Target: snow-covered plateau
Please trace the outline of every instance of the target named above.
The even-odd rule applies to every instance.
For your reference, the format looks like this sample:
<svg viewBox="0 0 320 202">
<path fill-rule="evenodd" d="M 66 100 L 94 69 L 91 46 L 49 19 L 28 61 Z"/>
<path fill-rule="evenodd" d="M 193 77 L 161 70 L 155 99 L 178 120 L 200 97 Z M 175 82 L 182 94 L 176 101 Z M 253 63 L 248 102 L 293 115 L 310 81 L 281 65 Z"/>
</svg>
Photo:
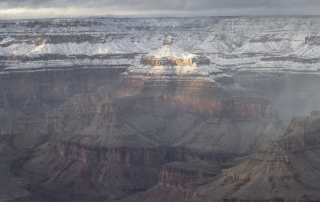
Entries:
<svg viewBox="0 0 320 202">
<path fill-rule="evenodd" d="M 208 17 L 186 18 L 147 18 L 143 19 L 115 18 L 69 19 L 22 20 L 6 21 L 0 21 L 0 74 L 5 76 L 19 72 L 38 72 L 98 68 L 126 68 L 127 72 L 123 76 L 140 77 L 144 75 L 151 75 L 150 79 L 160 79 L 159 74 L 164 79 L 186 79 L 220 81 L 223 88 L 230 92 L 242 90 L 241 96 L 246 95 L 265 98 L 271 101 L 277 108 L 283 121 L 288 122 L 293 116 L 309 114 L 311 110 L 319 108 L 320 62 L 320 16 L 298 17 L 288 17 Z M 186 63 L 196 56 L 209 59 L 203 64 L 169 67 L 164 65 L 152 66 L 145 64 L 141 66 L 141 58 L 151 58 L 147 56 L 161 57 L 168 56 L 175 58 L 179 58 Z M 172 41 L 171 50 L 164 46 L 164 39 L 169 36 Z"/>
<path fill-rule="evenodd" d="M 75 56 L 84 55 L 92 57 L 96 55 L 133 53 L 138 54 L 147 54 L 161 47 L 164 39 L 168 35 L 172 36 L 174 45 L 192 54 L 206 55 L 211 61 L 211 69 L 254 72 L 277 72 L 294 73 L 299 72 L 319 74 L 320 42 L 320 17 L 199 17 L 197 18 L 168 18 L 126 19 L 108 18 L 86 19 L 55 19 L 33 20 L 0 21 L 0 66 L 3 71 L 7 69 L 28 69 L 39 66 L 39 64 L 15 60 L 15 64 L 11 61 L 18 56 L 33 58 L 42 55 L 64 55 L 64 59 L 57 62 L 60 66 L 69 66 Z M 121 60 L 109 62 L 102 61 L 101 63 L 117 64 L 122 63 L 128 64 L 128 61 Z M 138 64 L 131 61 L 132 66 Z M 49 67 L 53 62 L 47 62 Z M 88 64 L 87 60 L 82 63 Z M 45 63 L 41 66 L 46 67 Z"/>
</svg>

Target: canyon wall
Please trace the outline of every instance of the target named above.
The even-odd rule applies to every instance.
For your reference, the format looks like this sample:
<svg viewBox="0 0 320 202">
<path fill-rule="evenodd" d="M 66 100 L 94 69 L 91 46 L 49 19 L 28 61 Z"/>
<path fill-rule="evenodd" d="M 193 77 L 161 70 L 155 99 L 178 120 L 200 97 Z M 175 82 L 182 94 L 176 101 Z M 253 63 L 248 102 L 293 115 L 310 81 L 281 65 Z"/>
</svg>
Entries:
<svg viewBox="0 0 320 202">
<path fill-rule="evenodd" d="M 0 74 L 0 83 L 1 87 L 0 92 L 1 97 L 0 100 L 0 120 L 1 118 L 0 126 L 4 125 L 18 116 L 22 116 L 34 114 L 35 115 L 42 115 L 52 109 L 57 107 L 77 93 L 92 93 L 97 91 L 100 86 L 109 85 L 127 68 L 110 68 L 106 69 L 100 68 L 96 69 L 73 69 L 61 71 L 50 71 L 28 72 L 23 72 L 8 74 Z"/>
<path fill-rule="evenodd" d="M 213 181 L 208 183 L 191 183 L 188 187 L 189 191 L 193 191 L 195 195 L 191 197 L 190 201 L 197 201 L 200 199 L 203 201 L 210 201 L 214 200 L 221 201 L 308 201 L 317 201 L 320 197 L 317 184 L 319 177 L 319 173 L 318 159 L 320 155 L 319 148 L 319 140 L 320 117 L 318 111 L 313 111 L 311 116 L 299 117 L 293 118 L 285 133 L 275 137 L 269 141 L 261 148 L 251 155 L 251 158 L 234 167 L 227 169 L 223 169 L 220 176 Z"/>
<path fill-rule="evenodd" d="M 127 167 L 142 165 L 146 166 L 151 165 L 162 165 L 166 162 L 177 161 L 203 161 L 207 162 L 211 164 L 221 164 L 225 162 L 234 156 L 234 154 L 229 153 L 204 153 L 200 151 L 193 150 L 181 147 L 167 147 L 163 146 L 150 148 L 141 148 L 119 147 L 92 147 L 71 142 L 58 141 L 58 143 L 48 148 L 46 153 L 49 155 L 59 155 L 65 158 L 73 159 L 81 161 L 88 164 L 95 163 L 105 165 L 115 165 Z"/>
<path fill-rule="evenodd" d="M 123 121 L 125 118 L 142 113 L 152 113 L 160 115 L 173 116 L 183 112 L 191 112 L 206 118 L 212 117 L 219 118 L 242 118 L 246 119 L 261 118 L 267 117 L 273 115 L 267 113 L 267 109 L 270 104 L 267 100 L 261 99 L 235 99 L 223 100 L 211 98 L 211 99 L 192 96 L 178 95 L 179 96 L 161 95 L 157 95 L 151 97 L 147 96 L 116 99 L 99 105 L 95 119 L 95 123 L 115 123 Z M 172 103 L 169 106 L 168 103 Z"/>
</svg>

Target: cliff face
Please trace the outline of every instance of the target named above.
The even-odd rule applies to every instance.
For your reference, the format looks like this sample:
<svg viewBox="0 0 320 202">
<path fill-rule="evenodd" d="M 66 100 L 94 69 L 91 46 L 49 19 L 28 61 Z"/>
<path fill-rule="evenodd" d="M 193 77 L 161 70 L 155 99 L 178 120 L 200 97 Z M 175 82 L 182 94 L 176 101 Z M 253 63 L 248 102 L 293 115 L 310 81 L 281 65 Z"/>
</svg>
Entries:
<svg viewBox="0 0 320 202">
<path fill-rule="evenodd" d="M 45 136 L 47 138 L 61 138 L 65 141 L 76 139 L 84 144 L 107 146 L 130 146 L 134 145 L 143 147 L 147 145 L 160 146 L 165 142 L 179 146 L 187 146 L 200 150 L 205 142 L 201 142 L 203 138 L 212 141 L 212 145 L 223 145 L 225 141 L 231 141 L 228 136 L 238 136 L 236 141 L 243 139 L 242 146 L 235 146 L 243 149 L 244 154 L 252 151 L 276 133 L 282 130 L 282 126 L 277 117 L 277 113 L 272 108 L 268 101 L 261 99 L 227 99 L 215 98 L 216 94 L 205 96 L 206 90 L 197 90 L 185 88 L 181 92 L 182 86 L 175 94 L 171 94 L 172 89 L 166 91 L 165 87 L 151 91 L 150 86 L 139 94 L 139 89 L 135 87 L 117 86 L 116 90 L 112 88 L 100 89 L 100 93 L 94 93 L 89 95 L 81 94 L 72 97 L 69 101 L 43 116 L 31 116 L 24 118 L 17 118 L 0 132 L 4 134 L 29 134 L 27 135 L 18 135 L 21 139 L 19 145 L 23 147 L 23 139 L 29 143 L 31 135 L 35 139 Z M 241 152 L 231 144 L 229 148 L 208 148 L 208 150 L 220 150 L 229 152 Z M 254 137 L 246 140 L 245 136 L 250 136 L 254 131 L 261 140 L 257 142 Z M 224 92 L 216 87 L 212 89 L 208 88 L 210 92 Z M 177 126 L 183 124 L 184 121 L 190 121 L 189 125 Z M 134 95 L 127 97 L 127 92 Z M 134 137 L 139 139 L 132 141 Z M 235 129 L 226 128 L 230 126 Z M 196 143 L 197 138 L 200 142 Z"/>
<path fill-rule="evenodd" d="M 226 169 L 222 171 L 222 176 L 215 181 L 209 184 L 195 188 L 197 183 L 188 186 L 205 200 L 204 201 L 218 200 L 225 201 L 274 201 L 278 200 L 287 201 L 315 201 L 320 199 L 319 188 L 316 182 L 319 178 L 320 174 L 320 169 L 318 160 L 320 153 L 318 147 L 320 117 L 317 112 L 313 112 L 311 116 L 293 118 L 290 125 L 284 135 L 276 137 L 271 140 L 253 154 L 250 159 L 233 168 Z M 230 187 L 238 187 L 231 192 Z M 190 201 L 198 200 L 198 196 Z M 221 186 L 222 181 L 226 184 Z"/>
<path fill-rule="evenodd" d="M 87 200 L 102 201 L 106 199 L 111 200 L 116 200 L 129 194 L 143 191 L 157 184 L 157 176 L 161 168 L 160 166 L 156 165 L 141 166 L 137 165 L 133 165 L 129 167 L 114 165 L 103 164 L 98 165 L 93 163 L 83 163 L 83 162 L 58 156 L 50 155 L 38 155 L 37 157 L 27 160 L 28 161 L 17 162 L 12 166 L 11 171 L 12 172 L 30 183 L 30 187 L 29 190 L 36 199 L 44 199 L 48 198 L 57 200 L 63 196 L 66 199 L 80 201 Z"/>
<path fill-rule="evenodd" d="M 145 191 L 157 185 L 159 182 L 168 187 L 173 188 L 179 184 L 183 187 L 185 183 L 198 178 L 204 178 L 214 176 L 219 169 L 219 165 L 212 165 L 222 163 L 233 157 L 225 154 L 207 154 L 206 158 L 202 153 L 198 153 L 194 151 L 183 148 L 163 147 L 145 148 L 119 147 L 115 148 L 93 147 L 67 142 L 63 142 L 59 141 L 56 145 L 47 150 L 46 154 L 38 153 L 35 157 L 23 158 L 16 161 L 11 167 L 11 172 L 27 181 L 33 186 L 40 189 L 42 194 L 46 195 L 46 190 L 50 190 L 50 194 L 73 198 L 73 200 L 82 200 L 83 195 L 93 200 L 101 200 L 106 197 L 110 200 L 116 200 L 134 193 Z M 179 161 L 167 164 L 163 166 L 166 162 Z"/>
<path fill-rule="evenodd" d="M 48 111 L 58 106 L 76 94 L 83 93 L 91 93 L 96 92 L 99 87 L 105 85 L 110 85 L 125 68 L 119 68 L 115 69 L 109 68 L 111 69 L 85 69 L 79 70 L 75 69 L 59 71 L 24 72 L 8 74 L 0 74 L 0 84 L 2 87 L 0 90 L 1 99 L 0 97 L 0 119 L 2 120 L 0 124 L 2 126 L 18 116 L 28 115 L 32 114 L 37 115 L 42 115 Z"/>
<path fill-rule="evenodd" d="M 176 66 L 174 65 L 183 66 L 192 65 L 194 60 L 192 59 L 194 58 L 184 59 L 172 58 L 160 59 L 152 57 L 142 57 L 140 63 L 144 65 L 160 66 L 165 65 Z"/>
<path fill-rule="evenodd" d="M 127 167 L 138 166 L 162 165 L 166 162 L 175 161 L 202 161 L 207 162 L 211 164 L 215 164 L 219 165 L 225 162 L 234 156 L 233 154 L 219 153 L 204 153 L 181 147 L 164 147 L 164 146 L 148 148 L 113 147 L 108 148 L 106 147 L 92 147 L 85 145 L 80 145 L 79 143 L 60 141 L 57 144 L 49 148 L 46 152 L 49 155 L 53 155 L 57 154 L 63 157 L 77 160 L 90 164 L 95 163 L 105 165 L 111 165 Z"/>
<path fill-rule="evenodd" d="M 52 155 L 57 154 L 65 158 L 75 159 L 89 164 L 94 163 L 105 165 L 114 165 L 126 167 L 130 167 L 140 165 L 148 166 L 151 165 L 162 165 L 166 160 L 167 149 L 163 147 L 149 148 L 128 148 L 124 147 L 112 148 L 97 147 L 97 148 L 77 144 L 68 142 L 63 142 L 59 141 L 55 146 L 47 151 L 47 154 Z"/>
<path fill-rule="evenodd" d="M 160 172 L 162 166 L 167 162 L 176 161 L 202 161 L 212 164 L 221 164 L 234 157 L 237 149 L 232 147 L 222 148 L 224 141 L 228 141 L 226 134 L 238 136 L 237 132 L 226 130 L 224 126 L 229 124 L 233 127 L 243 126 L 247 130 L 239 131 L 239 135 L 250 134 L 257 128 L 257 124 L 271 124 L 278 121 L 272 116 L 269 103 L 264 100 L 258 101 L 254 100 L 247 105 L 243 99 L 227 102 L 223 105 L 223 101 L 206 98 L 209 104 L 204 106 L 192 100 L 203 100 L 197 97 L 186 99 L 186 104 L 182 104 L 183 100 L 180 100 L 180 104 L 173 104 L 175 100 L 170 94 L 159 96 L 145 96 L 148 91 L 140 94 L 125 86 L 116 87 L 120 90 L 133 92 L 135 96 L 122 96 L 126 93 L 110 91 L 101 87 L 100 92 L 87 95 L 81 94 L 75 96 L 63 105 L 42 117 L 34 116 L 18 119 L 6 127 L 1 133 L 15 135 L 14 146 L 23 147 L 28 144 L 47 145 L 47 141 L 52 144 L 47 149 L 45 154 L 24 163 L 24 167 L 19 172 L 34 173 L 29 176 L 38 176 L 31 182 L 49 189 L 53 189 L 60 193 L 61 187 L 56 186 L 55 182 L 61 182 L 67 191 L 74 178 L 79 179 L 74 186 L 72 193 L 76 194 L 85 189 L 96 190 L 101 188 L 100 196 L 123 197 L 130 193 L 146 190 L 158 184 L 158 177 L 160 173 L 160 185 L 171 189 L 179 188 L 180 197 L 187 199 L 196 193 L 187 188 L 186 184 L 196 179 L 214 176 L 210 171 L 189 170 L 184 168 L 169 165 Z M 215 101 L 229 110 L 234 109 L 238 112 L 252 108 L 249 112 L 241 113 L 236 118 L 231 114 L 213 116 L 215 115 L 203 113 L 200 109 L 210 108 Z M 83 171 L 76 166 L 79 165 L 90 165 L 90 169 Z M 260 144 L 273 134 L 271 131 L 270 135 L 261 136 Z M 243 143 L 256 142 L 256 140 L 249 141 L 243 136 Z M 42 175 L 50 177 L 44 182 L 40 180 Z M 251 147 L 243 153 L 249 153 L 256 147 Z M 70 163 L 70 167 L 62 162 L 66 160 Z M 186 106 L 193 108 L 186 113 Z M 250 129 L 243 123 L 250 124 Z M 91 183 L 98 184 L 93 188 Z M 195 128 L 197 130 L 191 130 L 187 127 Z M 189 92 L 186 87 L 184 93 Z M 172 142 L 169 138 L 176 138 Z M 146 174 L 149 179 L 144 179 Z M 267 126 L 261 126 L 264 130 Z M 199 140 L 205 138 L 205 142 Z M 62 176 L 68 176 L 65 180 Z M 232 118 L 230 123 L 228 117 Z"/>
<path fill-rule="evenodd" d="M 119 201 L 124 202 L 152 201 L 162 202 L 171 201 L 188 201 L 193 197 L 197 196 L 197 192 L 189 188 L 189 183 L 195 183 L 200 181 L 200 185 L 202 180 L 210 181 L 216 176 L 220 174 L 223 166 L 210 164 L 206 162 L 199 160 L 194 161 L 176 161 L 165 164 L 162 168 L 159 175 L 159 181 L 158 185 L 148 190 L 138 194 L 124 198 Z"/>
<path fill-rule="evenodd" d="M 159 185 L 164 186 L 168 188 L 176 188 L 182 191 L 186 188 L 186 184 L 192 181 L 207 178 L 213 177 L 218 174 L 217 170 L 221 170 L 219 168 L 214 166 L 211 164 L 207 164 L 203 162 L 199 161 L 189 161 L 187 162 L 174 162 L 167 164 L 165 164 L 160 172 L 159 177 Z"/>
<path fill-rule="evenodd" d="M 282 146 L 287 150 L 291 152 L 295 152 L 297 153 L 302 152 L 319 144 L 319 138 L 318 136 L 320 125 L 318 118 L 319 116 L 319 112 L 317 111 L 313 111 L 310 117 L 301 117 L 293 118 L 290 125 L 287 129 L 285 134 L 283 135 L 287 138 L 281 142 Z"/>
<path fill-rule="evenodd" d="M 185 111 L 186 112 L 191 112 L 206 118 L 212 117 L 219 118 L 262 118 L 266 117 L 270 114 L 265 114 L 268 106 L 270 105 L 268 101 L 263 99 L 239 100 L 219 100 L 180 95 L 175 97 L 167 96 L 137 97 L 129 98 L 124 98 L 115 100 L 99 105 L 96 112 L 95 122 L 100 124 L 107 123 L 115 123 L 123 121 L 125 118 L 143 113 L 152 113 L 161 115 L 174 116 Z M 171 105 L 166 104 L 171 102 Z"/>
</svg>

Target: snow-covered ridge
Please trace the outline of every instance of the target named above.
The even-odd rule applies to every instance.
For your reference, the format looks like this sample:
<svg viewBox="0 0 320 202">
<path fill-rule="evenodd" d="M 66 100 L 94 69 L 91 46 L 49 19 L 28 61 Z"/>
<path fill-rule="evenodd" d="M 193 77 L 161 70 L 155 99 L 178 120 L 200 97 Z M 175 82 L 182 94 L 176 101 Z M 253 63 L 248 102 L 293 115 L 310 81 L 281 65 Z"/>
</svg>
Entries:
<svg viewBox="0 0 320 202">
<path fill-rule="evenodd" d="M 264 57 L 291 57 L 316 60 L 320 57 L 320 45 L 316 40 L 320 35 L 320 17 L 235 17 L 231 18 L 225 17 L 200 17 L 198 18 L 175 18 L 121 19 L 112 18 L 70 19 L 23 20 L 9 21 L 0 21 L 0 57 L 10 57 L 17 55 L 31 57 L 48 54 L 59 54 L 68 56 L 77 55 L 85 55 L 131 53 L 148 54 L 163 57 L 171 56 L 181 58 L 193 57 L 193 55 L 202 55 L 210 58 L 212 65 L 208 68 L 230 69 L 237 71 L 243 69 L 250 69 L 256 71 L 262 70 L 283 71 L 318 71 L 319 61 L 310 65 L 302 62 L 306 60 L 294 60 L 281 62 L 273 61 L 263 62 Z M 186 51 L 175 50 L 172 52 L 164 47 L 157 49 L 162 46 L 163 38 L 170 34 L 174 40 L 174 46 Z M 87 40 L 85 35 L 90 35 L 94 40 Z M 53 37 L 62 41 L 50 42 Z M 44 41 L 40 44 L 34 41 Z M 23 69 L 23 64 L 18 66 Z"/>
<path fill-rule="evenodd" d="M 23 43 L 16 43 L 8 46 L 0 47 L 0 56 L 20 55 L 25 56 L 29 56 L 31 57 L 35 55 L 51 54 L 70 55 L 89 55 L 106 54 L 110 54 L 131 53 L 127 49 L 125 44 L 120 45 L 116 43 L 99 43 L 95 44 L 87 42 L 80 43 L 76 43 L 68 42 L 70 43 L 52 44 L 48 43 L 40 45 L 26 43 L 22 42 Z M 136 51 L 140 51 L 143 52 L 141 48 L 136 47 Z M 0 42 L 0 46 L 3 41 L 8 39 L 5 39 Z"/>
<path fill-rule="evenodd" d="M 176 47 L 172 45 L 165 45 L 160 48 L 147 54 L 146 53 L 146 57 L 164 58 L 172 58 L 187 59 L 195 57 L 197 55 L 192 54 L 182 50 L 182 49 Z"/>
<path fill-rule="evenodd" d="M 76 66 L 86 68 L 97 68 L 95 67 L 104 68 L 115 67 L 120 66 L 124 66 L 124 65 L 128 66 L 132 65 L 133 61 L 132 59 L 116 58 L 118 59 L 80 59 L 58 60 L 36 61 L 31 61 L 20 63 L 22 62 L 16 62 L 10 63 L 9 62 L 8 67 L 4 68 L 4 70 L 23 70 L 21 69 L 30 70 L 48 68 L 52 69 L 53 68 L 72 67 Z"/>
</svg>

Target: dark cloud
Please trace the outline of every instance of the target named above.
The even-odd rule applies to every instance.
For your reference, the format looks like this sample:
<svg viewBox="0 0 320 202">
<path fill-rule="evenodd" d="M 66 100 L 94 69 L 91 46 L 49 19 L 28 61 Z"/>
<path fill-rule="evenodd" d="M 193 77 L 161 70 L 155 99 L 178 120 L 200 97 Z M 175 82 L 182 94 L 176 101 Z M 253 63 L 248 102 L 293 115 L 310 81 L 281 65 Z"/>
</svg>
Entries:
<svg viewBox="0 0 320 202">
<path fill-rule="evenodd" d="M 295 7 L 320 6 L 320 0 L 0 0 L 0 3 L 4 3 L 7 8 L 24 7 L 30 8 L 47 7 L 63 7 L 67 6 L 84 7 L 88 6 L 92 7 L 109 6 L 129 8 L 136 9 L 134 8 L 149 9 L 169 9 L 167 10 L 184 9 L 188 10 L 193 9 L 205 9 L 228 8 L 234 8 L 238 9 L 243 8 L 256 8 L 260 7 L 271 8 L 286 8 Z"/>
<path fill-rule="evenodd" d="M 7 9 L 25 9 L 26 12 L 39 9 L 51 9 L 51 15 L 47 17 L 60 16 L 58 9 L 66 10 L 65 16 L 69 16 L 86 15 L 90 16 L 99 15 L 117 15 L 121 16 L 126 15 L 135 16 L 187 16 L 216 15 L 318 15 L 320 7 L 320 0 L 0 0 L 0 10 L 4 11 Z M 72 12 L 66 8 L 73 8 Z M 80 9 L 79 13 L 78 15 L 76 9 Z M 83 9 L 88 9 L 87 14 Z M 37 17 L 36 13 L 31 17 Z"/>
</svg>

